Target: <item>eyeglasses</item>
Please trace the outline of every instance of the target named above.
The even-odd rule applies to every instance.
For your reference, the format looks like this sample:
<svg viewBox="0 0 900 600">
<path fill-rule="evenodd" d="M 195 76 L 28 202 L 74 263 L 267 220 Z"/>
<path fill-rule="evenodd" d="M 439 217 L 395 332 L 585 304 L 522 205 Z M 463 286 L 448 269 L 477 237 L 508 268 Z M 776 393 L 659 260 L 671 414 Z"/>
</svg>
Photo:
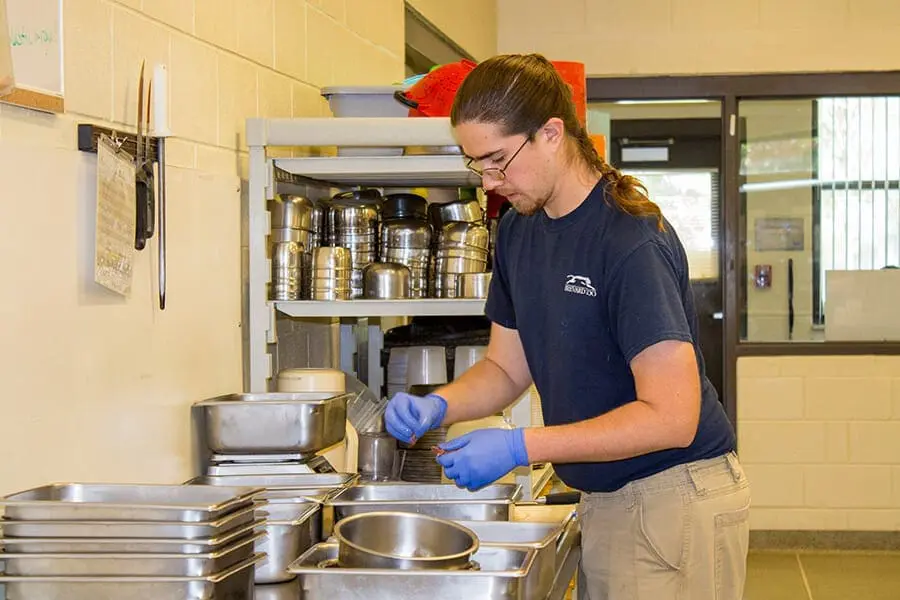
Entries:
<svg viewBox="0 0 900 600">
<path fill-rule="evenodd" d="M 533 139 L 529 135 L 516 151 L 510 158 L 502 168 L 490 167 L 482 169 L 473 166 L 474 158 L 469 159 L 466 165 L 468 169 L 483 179 L 488 179 L 496 181 L 503 181 L 506 177 L 505 173 L 512 162 L 525 146 Z"/>
</svg>

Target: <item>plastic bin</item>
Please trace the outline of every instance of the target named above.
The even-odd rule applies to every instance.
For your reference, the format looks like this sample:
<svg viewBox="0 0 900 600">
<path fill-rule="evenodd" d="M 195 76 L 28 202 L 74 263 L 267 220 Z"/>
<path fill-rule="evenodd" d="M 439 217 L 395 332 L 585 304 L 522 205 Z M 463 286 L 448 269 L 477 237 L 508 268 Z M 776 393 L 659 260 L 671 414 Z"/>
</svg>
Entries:
<svg viewBox="0 0 900 600">
<path fill-rule="evenodd" d="M 404 86 L 334 86 L 321 89 L 321 95 L 327 99 L 333 116 L 338 117 L 408 117 L 409 108 L 396 100 L 394 96 L 394 91 L 403 90 Z"/>
</svg>

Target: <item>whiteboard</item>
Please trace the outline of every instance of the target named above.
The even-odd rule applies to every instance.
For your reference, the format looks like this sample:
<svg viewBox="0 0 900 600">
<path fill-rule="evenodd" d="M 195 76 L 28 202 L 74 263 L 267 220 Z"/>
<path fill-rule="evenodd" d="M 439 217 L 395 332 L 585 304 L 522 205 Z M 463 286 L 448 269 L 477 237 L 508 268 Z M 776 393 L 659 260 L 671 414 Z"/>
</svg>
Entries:
<svg viewBox="0 0 900 600">
<path fill-rule="evenodd" d="M 16 87 L 13 93 L 1 101 L 52 112 L 62 112 L 64 108 L 64 96 L 62 4 L 63 0 L 5 0 L 7 11 L 7 19 L 14 75 Z"/>
</svg>

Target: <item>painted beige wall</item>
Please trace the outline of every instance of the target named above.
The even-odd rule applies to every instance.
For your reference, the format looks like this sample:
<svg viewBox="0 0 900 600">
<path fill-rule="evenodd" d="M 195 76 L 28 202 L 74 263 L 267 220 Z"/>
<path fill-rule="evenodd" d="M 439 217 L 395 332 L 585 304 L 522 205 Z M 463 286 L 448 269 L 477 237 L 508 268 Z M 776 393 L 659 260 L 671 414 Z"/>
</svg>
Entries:
<svg viewBox="0 0 900 600">
<path fill-rule="evenodd" d="M 499 52 L 541 52 L 556 60 L 577 60 L 585 62 L 588 75 L 627 75 L 855 70 L 887 70 L 900 68 L 900 3 L 887 0 L 565 0 L 551 4 L 542 0 L 498 0 Z"/>
<path fill-rule="evenodd" d="M 497 53 L 498 25 L 497 1 L 493 0 L 409 0 L 409 4 L 421 13 L 434 25 L 478 60 L 483 60 Z M 375 4 L 382 0 L 374 0 Z"/>
<path fill-rule="evenodd" d="M 900 357 L 819 357 L 740 358 L 738 364 L 738 392 L 739 452 L 753 489 L 752 528 L 774 530 L 900 530 Z"/>
<path fill-rule="evenodd" d="M 244 120 L 248 117 L 319 116 L 329 114 L 317 88 L 331 84 L 388 84 L 403 76 L 403 0 L 121 0 L 63 0 L 67 115 L 47 116 L 4 105 L 0 106 L 0 254 L 5 290 L 0 296 L 0 318 L 4 324 L 0 352 L 0 376 L 5 384 L 0 405 L 6 448 L 16 454 L 0 466 L 0 494 L 55 480 L 179 482 L 191 475 L 189 409 L 194 400 L 241 389 L 241 238 L 240 177 L 245 177 Z M 94 159 L 75 150 L 75 123 L 86 120 L 126 128 L 134 121 L 137 73 L 141 59 L 170 64 L 171 122 L 176 137 L 169 144 L 168 308 L 163 314 L 156 307 L 155 245 L 137 257 L 131 298 L 119 299 L 92 284 Z"/>
</svg>

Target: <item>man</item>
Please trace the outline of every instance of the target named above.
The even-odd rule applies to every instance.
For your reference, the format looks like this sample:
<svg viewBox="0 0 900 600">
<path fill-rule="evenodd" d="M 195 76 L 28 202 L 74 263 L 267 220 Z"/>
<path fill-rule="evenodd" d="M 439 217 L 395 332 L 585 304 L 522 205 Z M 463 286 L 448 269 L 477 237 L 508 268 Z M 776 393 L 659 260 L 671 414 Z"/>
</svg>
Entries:
<svg viewBox="0 0 900 600">
<path fill-rule="evenodd" d="M 397 439 L 409 442 L 435 427 L 495 414 L 516 400 L 533 380 L 541 396 L 545 427 L 509 430 L 483 429 L 441 445 L 447 452 L 438 458 L 447 476 L 470 491 L 487 485 L 518 466 L 550 461 L 565 484 L 584 492 L 580 508 L 583 530 L 580 592 L 591 600 L 669 599 L 704 600 L 741 600 L 748 542 L 749 485 L 734 453 L 735 434 L 705 373 L 685 252 L 676 234 L 637 179 L 624 175 L 600 159 L 575 113 L 570 90 L 547 60 L 537 55 L 496 57 L 482 63 L 466 78 L 456 97 L 451 117 L 454 133 L 484 187 L 507 197 L 514 209 L 501 220 L 486 314 L 493 323 L 486 357 L 454 382 L 423 398 L 399 393 L 387 405 L 386 426 Z"/>
</svg>

